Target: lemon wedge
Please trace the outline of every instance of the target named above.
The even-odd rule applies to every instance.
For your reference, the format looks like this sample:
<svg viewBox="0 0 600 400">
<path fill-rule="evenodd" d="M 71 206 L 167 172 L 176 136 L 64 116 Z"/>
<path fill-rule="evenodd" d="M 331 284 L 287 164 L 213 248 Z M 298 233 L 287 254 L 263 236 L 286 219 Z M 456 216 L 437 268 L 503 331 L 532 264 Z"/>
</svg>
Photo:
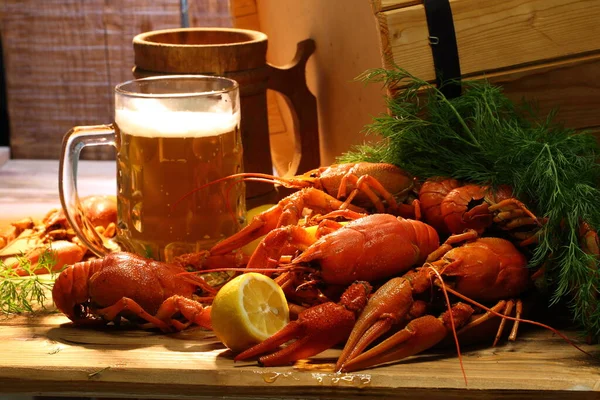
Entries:
<svg viewBox="0 0 600 400">
<path fill-rule="evenodd" d="M 221 288 L 213 301 L 211 312 L 211 321 L 214 333 L 223 344 L 232 350 L 237 352 L 245 350 L 271 336 L 285 326 L 289 321 L 289 309 L 282 289 L 270 278 L 258 273 L 246 273 L 235 278 Z"/>
</svg>

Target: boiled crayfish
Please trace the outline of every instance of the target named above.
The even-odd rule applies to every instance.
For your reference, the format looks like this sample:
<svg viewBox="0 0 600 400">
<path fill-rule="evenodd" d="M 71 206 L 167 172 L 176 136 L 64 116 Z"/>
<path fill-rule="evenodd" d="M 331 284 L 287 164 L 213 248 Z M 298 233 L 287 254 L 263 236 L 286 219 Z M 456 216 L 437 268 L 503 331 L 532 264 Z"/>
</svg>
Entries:
<svg viewBox="0 0 600 400">
<path fill-rule="evenodd" d="M 497 238 L 478 238 L 475 230 L 452 237 L 437 251 L 431 254 L 428 261 L 425 265 L 398 278 L 394 278 L 382 286 L 369 301 L 341 355 L 337 365 L 342 370 L 354 370 L 364 368 L 384 362 L 397 360 L 417 353 L 432 347 L 446 337 L 451 330 L 449 314 L 437 319 L 429 315 L 421 316 L 414 308 L 414 297 L 430 290 L 433 282 L 441 283 L 442 276 L 448 290 L 459 293 L 475 301 L 497 302 L 516 297 L 523 293 L 530 285 L 529 273 L 525 256 L 506 240 Z M 461 305 L 448 311 L 455 317 L 456 328 L 468 329 L 473 310 L 467 305 Z M 362 355 L 364 349 L 394 326 L 401 327 L 400 331 Z M 467 241 L 462 245 L 454 249 L 453 244 Z M 511 312 L 505 308 L 500 312 L 505 313 Z M 516 317 L 520 318 L 518 311 Z"/>
<path fill-rule="evenodd" d="M 494 225 L 502 230 L 509 231 L 516 237 L 524 240 L 532 238 L 541 225 L 540 220 L 520 201 L 513 197 L 512 190 L 507 186 L 502 186 L 494 190 L 490 187 L 472 184 L 462 184 L 457 179 L 437 177 L 429 179 L 422 184 L 419 193 L 419 201 L 424 220 L 442 234 L 452 234 L 461 233 L 468 229 L 472 229 L 481 234 L 487 229 Z"/>
<path fill-rule="evenodd" d="M 347 340 L 337 366 L 339 370 L 350 371 L 401 359 L 428 349 L 458 330 L 458 334 L 472 332 L 487 321 L 497 321 L 496 341 L 500 338 L 507 318 L 521 320 L 522 304 L 517 298 L 531 286 L 526 257 L 507 239 L 481 236 L 491 224 L 498 224 L 502 230 L 539 225 L 539 220 L 508 192 L 492 194 L 488 189 L 441 178 L 425 182 L 422 187 L 408 174 L 391 165 L 360 163 L 331 166 L 288 179 L 259 174 L 241 174 L 233 177 L 275 183 L 300 189 L 255 218 L 241 231 L 217 244 L 208 252 L 184 256 L 179 260 L 205 272 L 224 270 L 257 271 L 274 276 L 299 317 L 272 337 L 238 355 L 236 361 L 261 355 L 262 365 L 283 365 L 313 355 Z M 103 321 L 117 321 L 123 317 L 165 330 L 181 329 L 193 323 L 209 327 L 209 310 L 193 300 L 198 289 L 213 297 L 217 290 L 178 266 L 143 260 L 136 256 L 112 255 L 96 262 L 75 264 L 60 275 L 53 293 L 57 306 L 76 323 L 84 323 L 90 315 L 101 317 Z M 238 257 L 237 249 L 261 237 L 261 242 L 249 259 Z M 442 311 L 435 301 L 442 296 L 446 297 L 447 311 Z M 296 341 L 279 351 L 274 350 L 291 339 Z M 514 340 L 518 324 L 514 323 L 510 338 Z M 597 236 L 586 241 L 597 248 Z M 384 335 L 392 335 L 382 342 L 375 344 Z M 307 227 L 316 227 L 316 233 L 309 233 Z M 493 303 L 491 309 L 479 302 Z M 440 236 L 448 239 L 440 246 Z M 419 221 L 422 209 L 425 221 Z"/>
<path fill-rule="evenodd" d="M 291 363 L 300 359 L 308 358 L 347 340 L 355 324 L 357 315 L 361 313 L 365 306 L 372 288 L 368 282 L 363 281 L 352 284 L 342 295 L 338 304 L 331 302 L 323 303 L 305 310 L 300 313 L 297 320 L 291 322 L 274 335 L 261 343 L 241 353 L 235 357 L 235 361 L 245 360 L 274 350 L 279 346 L 292 340 L 297 339 L 285 348 L 269 355 L 260 358 L 260 363 L 265 366 L 273 366 Z"/>
<path fill-rule="evenodd" d="M 195 291 L 199 286 L 207 288 L 202 280 L 181 276 L 185 271 L 181 266 L 159 262 L 128 253 L 111 253 L 103 258 L 74 264 L 63 271 L 56 280 L 52 293 L 54 302 L 59 310 L 75 323 L 82 325 L 97 323 L 120 322 L 122 317 L 146 327 L 155 327 L 164 331 L 181 330 L 193 323 L 210 329 L 210 307 L 205 307 L 193 299 Z M 183 322 L 173 317 L 179 314 L 184 318 Z"/>
<path fill-rule="evenodd" d="M 278 227 L 297 224 L 305 211 L 309 209 L 313 212 L 326 212 L 343 209 L 366 212 L 366 208 L 372 206 L 379 212 L 389 212 L 396 215 L 414 216 L 414 206 L 402 203 L 410 200 L 416 186 L 415 177 L 390 164 L 376 163 L 357 163 L 355 164 L 342 164 L 316 169 L 292 178 L 284 178 L 255 173 L 243 173 L 220 179 L 195 189 L 200 190 L 204 187 L 224 180 L 240 178 L 253 181 L 276 183 L 289 188 L 299 189 L 299 191 L 285 198 L 272 208 L 257 216 L 241 231 L 221 242 L 210 251 L 215 255 L 224 254 L 239 248 Z"/>
<path fill-rule="evenodd" d="M 41 256 L 48 251 L 54 260 L 52 271 L 59 271 L 66 265 L 70 265 L 83 260 L 86 256 L 91 254 L 88 250 L 78 239 L 69 224 L 62 210 L 53 209 L 37 224 L 30 218 L 15 222 L 0 232 L 0 258 L 8 268 L 14 269 L 20 275 L 26 275 L 30 273 L 50 273 L 46 268 L 37 268 L 37 264 Z M 116 231 L 117 213 L 116 197 L 112 196 L 100 196 L 96 195 L 83 198 L 81 202 L 81 209 L 97 232 L 107 238 L 113 237 Z M 24 260 L 31 264 L 31 268 L 25 271 L 19 264 Z"/>
<path fill-rule="evenodd" d="M 415 354 L 435 345 L 447 336 L 452 327 L 450 322 L 454 319 L 455 328 L 471 329 L 473 310 L 468 304 L 456 304 L 439 318 L 427 315 L 428 305 L 422 298 L 430 297 L 433 282 L 437 281 L 437 274 L 444 277 L 449 290 L 482 301 L 500 301 L 505 308 L 496 307 L 496 313 L 512 313 L 503 299 L 516 297 L 528 288 L 530 284 L 526 258 L 507 240 L 496 238 L 479 238 L 474 230 L 463 234 L 452 236 L 441 246 L 428 252 L 428 261 L 418 269 L 409 271 L 404 276 L 393 278 L 382 285 L 370 299 L 355 325 L 338 363 L 338 369 L 351 370 L 363 368 Z M 365 275 L 370 277 L 372 282 L 398 274 L 402 270 L 394 270 L 384 267 L 375 275 L 371 275 L 378 261 L 383 261 L 380 265 L 385 266 L 386 254 L 369 253 L 374 260 L 367 266 L 355 263 L 357 242 L 349 241 L 348 259 L 342 259 L 344 251 L 333 247 L 337 242 L 333 238 L 328 246 L 322 245 L 332 233 L 316 242 L 325 254 L 331 253 L 338 267 L 337 274 L 341 276 L 351 276 L 356 273 L 355 266 L 359 265 Z M 302 324 L 313 323 L 305 330 L 316 331 L 329 325 L 337 317 L 332 313 Z M 400 329 L 399 333 L 388 340 L 361 356 L 364 349 L 392 328 Z M 278 359 L 276 355 L 269 357 L 269 365 L 282 365 L 288 362 L 289 358 Z M 301 261 L 304 253 L 312 254 L 311 246 L 293 261 L 295 266 L 312 259 L 308 257 Z M 352 279 L 333 277 L 332 281 L 348 283 Z M 397 217 L 387 215 L 373 215 L 362 219 L 387 217 L 392 219 Z M 256 354 L 256 349 L 249 349 L 241 358 Z M 271 348 L 271 345 L 256 345 L 258 349 Z M 349 223 L 336 232 L 348 230 Z M 458 243 L 464 243 L 460 246 L 452 247 Z M 395 247 L 403 247 L 399 242 Z M 413 247 L 409 243 L 405 248 Z M 348 270 L 344 271 L 344 266 L 348 266 Z"/>
</svg>

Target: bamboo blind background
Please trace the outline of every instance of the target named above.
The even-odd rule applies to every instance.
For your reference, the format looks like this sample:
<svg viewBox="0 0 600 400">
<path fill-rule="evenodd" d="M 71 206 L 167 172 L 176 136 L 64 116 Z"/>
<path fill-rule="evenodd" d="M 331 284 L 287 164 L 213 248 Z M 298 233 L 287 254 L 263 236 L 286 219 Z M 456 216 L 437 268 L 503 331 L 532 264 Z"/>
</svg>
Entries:
<svg viewBox="0 0 600 400">
<path fill-rule="evenodd" d="M 180 27 L 180 0 L 1 0 L 0 5 L 0 32 L 3 46 L 10 125 L 11 158 L 44 158 L 55 159 L 59 157 L 62 136 L 73 126 L 108 123 L 112 120 L 113 106 L 113 88 L 117 83 L 132 79 L 133 55 L 132 38 L 143 31 Z M 189 0 L 189 17 L 191 27 L 216 26 L 231 26 L 228 0 Z M 115 157 L 112 149 L 101 147 L 87 149 L 86 158 L 107 159 Z"/>
</svg>

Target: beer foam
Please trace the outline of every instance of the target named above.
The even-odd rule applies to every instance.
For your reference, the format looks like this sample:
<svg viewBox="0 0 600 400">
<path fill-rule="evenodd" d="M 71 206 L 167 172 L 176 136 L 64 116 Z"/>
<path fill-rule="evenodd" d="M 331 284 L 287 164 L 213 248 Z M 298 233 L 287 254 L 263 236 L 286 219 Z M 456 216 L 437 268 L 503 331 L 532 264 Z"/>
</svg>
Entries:
<svg viewBox="0 0 600 400">
<path fill-rule="evenodd" d="M 115 121 L 121 131 L 134 136 L 151 137 L 201 137 L 216 136 L 235 129 L 239 120 L 239 113 L 221 112 L 172 111 L 160 106 L 155 108 L 142 110 L 120 109 L 115 110 Z"/>
</svg>

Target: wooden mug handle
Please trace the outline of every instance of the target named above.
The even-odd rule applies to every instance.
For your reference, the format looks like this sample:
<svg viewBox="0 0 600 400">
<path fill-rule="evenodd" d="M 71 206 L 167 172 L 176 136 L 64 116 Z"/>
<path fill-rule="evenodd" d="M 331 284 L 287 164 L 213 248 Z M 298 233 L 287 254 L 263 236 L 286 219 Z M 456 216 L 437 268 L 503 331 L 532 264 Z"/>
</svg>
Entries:
<svg viewBox="0 0 600 400">
<path fill-rule="evenodd" d="M 282 94 L 291 111 L 294 128 L 295 148 L 295 155 L 292 161 L 288 175 L 294 175 L 298 173 L 302 173 L 320 166 L 320 152 L 318 126 L 318 114 L 316 98 L 309 90 L 306 83 L 305 69 L 308 58 L 313 54 L 316 48 L 314 40 L 307 39 L 298 43 L 296 53 L 291 63 L 282 67 L 278 67 L 268 64 L 269 72 L 268 88 L 276 91 Z"/>
</svg>

